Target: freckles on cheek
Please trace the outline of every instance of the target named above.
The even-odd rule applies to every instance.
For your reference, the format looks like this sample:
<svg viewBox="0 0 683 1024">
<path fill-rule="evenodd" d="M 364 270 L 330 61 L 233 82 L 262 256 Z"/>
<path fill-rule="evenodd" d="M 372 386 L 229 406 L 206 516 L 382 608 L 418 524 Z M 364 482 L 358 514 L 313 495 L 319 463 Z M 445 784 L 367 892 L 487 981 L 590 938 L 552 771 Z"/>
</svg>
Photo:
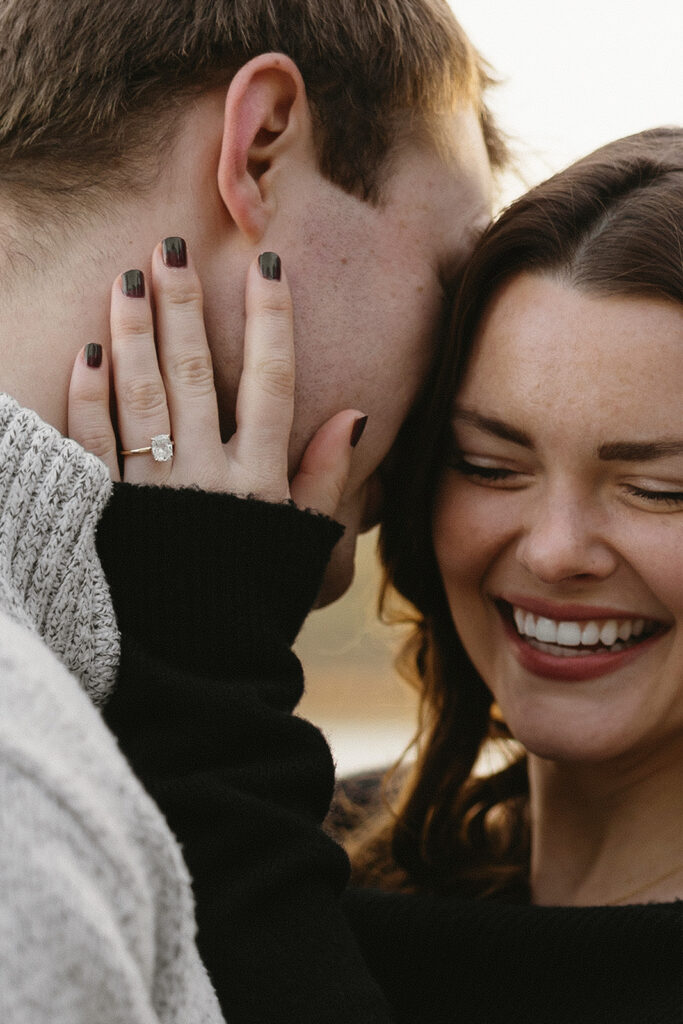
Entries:
<svg viewBox="0 0 683 1024">
<path fill-rule="evenodd" d="M 663 546 L 642 548 L 638 553 L 638 558 L 633 558 L 631 564 L 668 614 L 668 616 L 683 621 L 683 537 L 674 548 Z"/>
<path fill-rule="evenodd" d="M 636 522 L 630 531 L 621 534 L 615 544 L 632 570 L 655 597 L 669 617 L 683 620 L 683 522 L 679 522 L 679 516 L 662 516 L 650 516 L 645 522 Z"/>
<path fill-rule="evenodd" d="M 477 488 L 454 473 L 448 473 L 437 494 L 432 525 L 433 542 L 438 564 L 446 585 L 479 585 L 509 540 L 510 528 L 510 516 L 504 513 L 499 503 L 492 502 L 492 495 L 484 489 Z"/>
<path fill-rule="evenodd" d="M 433 542 L 438 564 L 445 582 L 457 579 L 463 580 L 476 574 L 480 561 L 481 546 L 484 539 L 478 526 L 476 517 L 472 516 L 468 501 L 464 498 L 461 486 L 447 479 L 453 474 L 448 474 L 437 493 L 432 525 Z"/>
</svg>

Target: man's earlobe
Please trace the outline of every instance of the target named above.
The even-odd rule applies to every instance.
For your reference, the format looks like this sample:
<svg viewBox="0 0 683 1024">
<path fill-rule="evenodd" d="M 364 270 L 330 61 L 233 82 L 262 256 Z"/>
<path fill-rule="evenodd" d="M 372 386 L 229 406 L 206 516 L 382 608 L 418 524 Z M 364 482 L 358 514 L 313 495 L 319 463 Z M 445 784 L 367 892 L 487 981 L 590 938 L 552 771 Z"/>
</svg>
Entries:
<svg viewBox="0 0 683 1024">
<path fill-rule="evenodd" d="M 245 64 L 235 75 L 228 88 L 225 107 L 223 136 L 218 171 L 218 188 L 229 214 L 241 232 L 253 243 L 257 243 L 264 233 L 273 210 L 275 198 L 268 186 L 268 171 L 287 153 L 309 153 L 312 136 L 312 124 L 303 81 L 296 65 L 284 54 L 271 53 L 260 55 Z"/>
</svg>

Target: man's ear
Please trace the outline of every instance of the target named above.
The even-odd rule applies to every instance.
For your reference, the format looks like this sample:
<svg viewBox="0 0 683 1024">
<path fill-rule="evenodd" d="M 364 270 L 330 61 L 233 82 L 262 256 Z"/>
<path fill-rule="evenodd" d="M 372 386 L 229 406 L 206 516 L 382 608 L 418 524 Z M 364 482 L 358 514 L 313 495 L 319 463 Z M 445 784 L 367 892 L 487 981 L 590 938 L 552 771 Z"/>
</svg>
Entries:
<svg viewBox="0 0 683 1024">
<path fill-rule="evenodd" d="M 311 153 L 312 122 L 303 80 L 297 66 L 283 53 L 266 53 L 258 56 L 242 66 L 230 83 L 226 98 L 223 136 L 218 169 L 218 187 L 224 203 L 237 227 L 253 243 L 257 243 L 264 233 L 273 210 L 273 197 L 266 185 L 268 172 L 285 153 Z"/>
</svg>

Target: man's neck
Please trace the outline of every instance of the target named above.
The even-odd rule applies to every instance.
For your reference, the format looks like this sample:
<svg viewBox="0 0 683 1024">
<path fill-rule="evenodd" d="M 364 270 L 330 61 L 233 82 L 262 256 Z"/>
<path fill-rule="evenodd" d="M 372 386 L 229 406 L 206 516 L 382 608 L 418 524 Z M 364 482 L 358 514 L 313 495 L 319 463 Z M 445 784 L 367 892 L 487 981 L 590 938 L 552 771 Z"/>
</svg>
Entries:
<svg viewBox="0 0 683 1024">
<path fill-rule="evenodd" d="M 117 209 L 116 216 L 84 228 L 76 241 L 66 239 L 53 245 L 58 254 L 41 259 L 28 259 L 13 267 L 0 268 L 0 391 L 6 392 L 63 433 L 67 432 L 67 409 L 69 381 L 74 361 L 83 345 L 96 341 L 108 349 L 110 344 L 109 315 L 111 287 L 117 275 L 126 269 L 139 268 L 148 275 L 152 250 L 161 237 L 154 216 L 138 210 Z M 2 278 L 7 274 L 6 287 L 2 287 Z"/>
<path fill-rule="evenodd" d="M 226 215 L 216 185 L 216 167 L 219 155 L 214 142 L 221 130 L 225 91 L 217 90 L 191 103 L 191 116 L 185 123 L 179 118 L 174 145 L 165 152 L 163 161 L 151 176 L 154 186 L 136 194 L 135 188 L 101 201 L 91 214 L 85 210 L 59 224 L 22 226 L 9 201 L 6 206 L 0 193 L 0 237 L 14 239 L 15 245 L 0 248 L 0 390 L 8 392 L 62 432 L 67 429 L 67 394 L 72 365 L 81 347 L 92 341 L 109 346 L 109 312 L 111 287 L 118 274 L 136 267 L 148 275 L 153 247 L 166 235 L 184 235 L 197 253 L 200 240 L 203 253 L 211 253 L 219 237 L 217 226 Z"/>
<path fill-rule="evenodd" d="M 34 410 L 46 421 L 63 433 L 67 432 L 67 400 L 71 370 L 79 349 L 89 341 L 108 344 L 108 286 L 99 287 L 88 284 L 87 295 L 80 295 L 69 286 L 62 292 L 47 293 L 40 287 L 26 294 L 19 303 L 0 303 L 0 390 L 8 393 L 23 405 Z"/>
</svg>

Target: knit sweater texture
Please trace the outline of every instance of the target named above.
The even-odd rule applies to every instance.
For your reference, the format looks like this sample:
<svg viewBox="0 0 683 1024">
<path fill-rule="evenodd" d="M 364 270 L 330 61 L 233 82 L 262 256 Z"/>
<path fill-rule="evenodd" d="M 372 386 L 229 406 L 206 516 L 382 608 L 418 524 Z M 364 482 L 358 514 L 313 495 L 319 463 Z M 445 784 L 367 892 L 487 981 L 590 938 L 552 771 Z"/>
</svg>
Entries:
<svg viewBox="0 0 683 1024">
<path fill-rule="evenodd" d="M 113 488 L 107 470 L 102 462 L 40 420 L 34 412 L 23 408 L 7 395 L 0 395 L 0 607 L 12 618 L 43 638 L 46 645 L 75 674 L 94 703 L 102 704 L 114 687 L 118 665 L 119 636 L 108 587 L 94 547 L 96 526 Z"/>
<path fill-rule="evenodd" d="M 224 1019 L 196 948 L 194 910 L 189 877 L 178 846 L 158 810 L 131 771 L 95 706 L 111 691 L 118 663 L 118 636 L 106 582 L 95 557 L 94 539 L 97 520 L 112 491 L 101 463 L 5 396 L 0 399 L 0 893 L 0 1021 L 7 1024 L 217 1024 Z"/>
</svg>

